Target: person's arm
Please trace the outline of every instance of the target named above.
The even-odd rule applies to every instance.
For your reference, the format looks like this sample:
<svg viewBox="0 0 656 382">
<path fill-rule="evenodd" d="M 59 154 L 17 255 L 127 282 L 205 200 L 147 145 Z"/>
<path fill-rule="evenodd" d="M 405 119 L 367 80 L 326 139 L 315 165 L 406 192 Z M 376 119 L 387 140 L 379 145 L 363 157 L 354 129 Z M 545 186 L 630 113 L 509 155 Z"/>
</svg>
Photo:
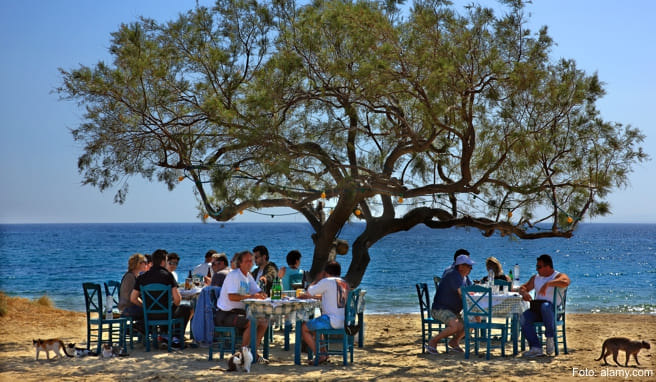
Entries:
<svg viewBox="0 0 656 382">
<path fill-rule="evenodd" d="M 263 292 L 259 292 L 255 293 L 249 294 L 244 295 L 236 293 L 230 293 L 228 294 L 228 298 L 232 301 L 238 302 L 243 300 L 246 299 L 266 299 L 267 295 Z"/>
<path fill-rule="evenodd" d="M 181 301 L 181 295 L 178 288 L 177 287 L 172 287 L 172 292 L 173 304 L 177 306 L 179 306 Z"/>
<path fill-rule="evenodd" d="M 130 301 L 135 305 L 140 307 L 142 306 L 142 302 L 139 295 L 140 295 L 140 292 L 138 290 L 134 289 L 133 289 L 130 296 Z"/>
<path fill-rule="evenodd" d="M 535 275 L 533 275 L 526 283 L 521 286 L 520 287 L 518 291 L 525 301 L 531 301 L 532 299 L 531 295 L 529 293 L 534 287 L 534 283 Z"/>
<path fill-rule="evenodd" d="M 570 284 L 570 279 L 567 275 L 563 273 L 559 273 L 554 279 L 545 283 L 538 292 L 539 295 L 546 295 L 546 291 L 548 287 L 556 287 L 565 288 L 569 286 Z"/>
</svg>

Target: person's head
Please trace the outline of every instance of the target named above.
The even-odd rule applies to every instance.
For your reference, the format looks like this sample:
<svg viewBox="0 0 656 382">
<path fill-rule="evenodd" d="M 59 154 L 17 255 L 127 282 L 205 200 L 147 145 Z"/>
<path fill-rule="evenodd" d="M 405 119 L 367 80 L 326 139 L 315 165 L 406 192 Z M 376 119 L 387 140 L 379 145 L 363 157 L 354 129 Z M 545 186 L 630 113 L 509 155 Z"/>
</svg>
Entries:
<svg viewBox="0 0 656 382">
<path fill-rule="evenodd" d="M 152 266 L 152 256 L 149 254 L 144 254 L 145 260 L 146 262 L 145 271 L 148 271 Z"/>
<path fill-rule="evenodd" d="M 325 265 L 324 270 L 328 277 L 329 276 L 336 277 L 340 277 L 341 271 L 341 266 L 338 262 L 334 261 L 330 261 Z"/>
<path fill-rule="evenodd" d="M 454 255 L 454 262 L 456 261 L 457 257 L 461 255 L 466 255 L 468 258 L 470 255 L 470 254 L 466 249 L 462 249 L 462 248 L 456 251 Z"/>
<path fill-rule="evenodd" d="M 458 256 L 455 261 L 455 266 L 458 270 L 459 273 L 463 276 L 464 276 L 468 275 L 471 271 L 474 263 L 469 257 L 469 256 L 463 254 Z"/>
<path fill-rule="evenodd" d="M 128 272 L 141 272 L 145 271 L 146 267 L 146 259 L 144 255 L 139 253 L 135 253 L 129 258 L 128 263 Z"/>
<path fill-rule="evenodd" d="M 286 259 L 288 266 L 293 269 L 297 269 L 298 268 L 300 264 L 301 254 L 298 250 L 292 250 L 287 254 Z"/>
<path fill-rule="evenodd" d="M 553 262 L 551 257 L 547 254 L 541 254 L 537 259 L 536 269 L 539 275 L 545 277 L 551 275 L 553 272 Z"/>
<path fill-rule="evenodd" d="M 262 266 L 267 264 L 269 260 L 269 253 L 267 248 L 266 247 L 262 245 L 257 245 L 259 246 L 254 247 L 252 251 L 252 255 L 254 256 L 255 264 L 258 266 Z"/>
<path fill-rule="evenodd" d="M 164 267 L 165 266 L 165 262 L 167 258 L 167 251 L 163 249 L 156 249 L 152 254 L 152 259 L 153 265 Z"/>
<path fill-rule="evenodd" d="M 241 272 L 246 276 L 253 266 L 253 254 L 248 251 L 243 251 L 236 254 L 236 262 L 237 268 L 241 270 Z"/>
<path fill-rule="evenodd" d="M 212 257 L 213 255 L 219 253 L 215 250 L 211 249 L 207 251 L 205 255 L 205 263 L 209 263 L 212 261 Z"/>
<path fill-rule="evenodd" d="M 180 258 L 178 254 L 173 252 L 167 254 L 167 266 L 166 268 L 170 271 L 168 272 L 173 272 L 177 269 L 179 262 Z"/>
<path fill-rule="evenodd" d="M 492 256 L 486 259 L 486 269 L 490 270 L 490 269 L 494 271 L 495 276 L 497 276 L 503 273 L 502 266 L 498 259 Z"/>
<path fill-rule="evenodd" d="M 215 273 L 226 268 L 227 267 L 229 262 L 227 257 L 225 253 L 218 253 L 212 255 L 212 260 L 211 264 L 212 268 Z"/>
</svg>

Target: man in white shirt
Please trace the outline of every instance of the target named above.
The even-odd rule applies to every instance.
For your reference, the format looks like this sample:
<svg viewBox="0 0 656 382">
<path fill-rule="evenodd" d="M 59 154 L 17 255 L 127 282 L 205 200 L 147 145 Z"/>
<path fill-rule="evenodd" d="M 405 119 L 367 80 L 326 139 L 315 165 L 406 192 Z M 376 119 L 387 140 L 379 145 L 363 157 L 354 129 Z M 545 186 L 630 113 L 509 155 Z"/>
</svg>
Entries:
<svg viewBox="0 0 656 382">
<path fill-rule="evenodd" d="M 532 358 L 542 356 L 543 352 L 534 325 L 535 322 L 543 321 L 545 327 L 546 345 L 546 351 L 548 355 L 552 355 L 555 349 L 554 340 L 555 329 L 553 326 L 553 304 L 558 304 L 558 301 L 553 301 L 554 292 L 554 288 L 567 288 L 570 284 L 570 278 L 566 274 L 554 270 L 552 258 L 547 254 L 543 254 L 537 258 L 537 262 L 536 266 L 537 274 L 532 276 L 528 281 L 519 288 L 519 292 L 525 301 L 531 301 L 531 309 L 526 310 L 522 315 L 520 319 L 520 323 L 523 334 L 530 346 L 529 350 L 524 353 L 524 357 Z M 535 298 L 532 298 L 529 292 L 535 288 Z"/>
<path fill-rule="evenodd" d="M 250 320 L 246 315 L 245 304 L 242 300 L 251 298 L 264 299 L 267 297 L 261 290 L 249 272 L 253 265 L 253 254 L 247 251 L 244 251 L 237 254 L 236 258 L 237 268 L 228 273 L 223 283 L 219 297 L 217 300 L 217 311 L 214 317 L 214 323 L 218 326 L 233 326 L 243 331 L 242 340 L 242 346 L 249 346 L 250 342 Z M 268 326 L 268 321 L 265 319 L 258 319 L 257 324 L 256 337 L 257 335 L 256 346 L 260 343 Z M 258 356 L 256 349 L 251 349 L 256 363 L 268 363 L 268 361 Z"/>
<path fill-rule="evenodd" d="M 321 300 L 322 308 L 321 307 L 322 314 L 320 317 L 313 319 L 302 324 L 302 338 L 315 355 L 316 353 L 315 340 L 316 330 L 325 329 L 338 329 L 344 327 L 345 308 L 347 303 L 349 287 L 346 281 L 340 278 L 341 270 L 340 264 L 334 261 L 327 263 L 321 275 L 309 286 L 306 294 L 301 297 L 308 298 L 316 298 Z M 318 361 L 319 365 L 324 362 L 329 358 L 326 356 L 321 356 Z M 308 364 L 314 364 L 314 360 L 310 360 Z"/>
<path fill-rule="evenodd" d="M 191 274 L 203 277 L 208 275 L 208 269 L 210 272 L 210 278 L 213 274 L 211 268 L 212 255 L 218 252 L 215 250 L 211 249 L 206 252 L 205 257 L 205 262 L 197 265 L 193 270 Z"/>
</svg>

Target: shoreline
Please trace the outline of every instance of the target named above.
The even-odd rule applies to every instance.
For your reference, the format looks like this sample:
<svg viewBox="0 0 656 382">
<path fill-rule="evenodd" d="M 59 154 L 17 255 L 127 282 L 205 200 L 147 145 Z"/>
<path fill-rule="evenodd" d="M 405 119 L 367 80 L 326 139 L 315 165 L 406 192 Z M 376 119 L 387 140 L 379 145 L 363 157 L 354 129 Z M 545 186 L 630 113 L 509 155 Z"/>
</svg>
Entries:
<svg viewBox="0 0 656 382">
<path fill-rule="evenodd" d="M 443 345 L 438 347 L 439 355 L 422 354 L 420 318 L 418 314 L 365 314 L 365 347 L 355 349 L 354 363 L 344 367 L 338 357 L 332 357 L 330 362 L 319 367 L 293 364 L 293 351 L 282 351 L 282 332 L 275 332 L 269 365 L 254 365 L 250 374 L 238 372 L 224 372 L 228 361 L 215 358 L 209 362 L 207 349 L 188 347 L 181 351 L 154 350 L 147 353 L 142 344 L 135 343 L 128 357 L 101 359 L 94 357 L 56 359 L 35 361 L 31 339 L 58 337 L 64 341 L 80 344 L 86 341 L 86 317 L 84 313 L 67 311 L 39 305 L 26 299 L 10 297 L 6 316 L 0 317 L 0 336 L 4 339 L 0 348 L 0 381 L 9 380 L 35 381 L 43 380 L 45 375 L 54 380 L 124 381 L 135 380 L 196 380 L 205 381 L 221 379 L 233 380 L 296 381 L 359 380 L 446 380 L 473 381 L 481 379 L 511 381 L 551 381 L 555 378 L 566 381 L 578 380 L 593 373 L 598 377 L 605 373 L 629 372 L 635 374 L 628 378 L 618 377 L 614 380 L 646 381 L 655 379 L 656 363 L 655 348 L 642 350 L 638 356 L 641 366 L 636 367 L 632 358 L 628 367 L 606 366 L 594 359 L 599 357 L 602 341 L 611 336 L 624 336 L 637 340 L 646 340 L 656 347 L 656 316 L 615 313 L 572 313 L 567 316 L 567 338 L 569 354 L 528 360 L 512 354 L 511 345 L 505 358 L 495 349 L 489 362 L 474 355 L 467 361 L 462 353 L 449 352 L 445 355 Z M 624 353 L 620 352 L 619 360 L 624 365 Z M 589 374 L 579 376 L 579 371 Z"/>
</svg>

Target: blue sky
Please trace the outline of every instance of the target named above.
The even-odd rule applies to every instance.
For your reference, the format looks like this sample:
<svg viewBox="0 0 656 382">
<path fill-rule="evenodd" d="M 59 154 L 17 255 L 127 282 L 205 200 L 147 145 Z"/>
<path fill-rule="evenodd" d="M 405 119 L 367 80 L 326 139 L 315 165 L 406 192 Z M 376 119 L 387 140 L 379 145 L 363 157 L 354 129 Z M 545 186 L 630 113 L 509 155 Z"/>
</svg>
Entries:
<svg viewBox="0 0 656 382">
<path fill-rule="evenodd" d="M 191 185 L 186 181 L 170 193 L 162 183 L 149 183 L 137 178 L 131 179 L 127 202 L 122 205 L 113 204 L 113 191 L 102 193 L 95 188 L 81 185 L 76 163 L 81 150 L 68 131 L 80 123 L 82 112 L 75 104 L 59 100 L 52 90 L 61 83 L 57 68 L 70 69 L 81 64 L 92 65 L 101 60 L 111 61 L 107 50 L 111 34 L 121 23 L 134 21 L 140 14 L 163 22 L 175 18 L 177 14 L 195 6 L 196 0 L 116 0 L 105 2 L 74 0 L 45 1 L 23 0 L 19 1 L 0 1 L 0 45 L 3 57 L 0 61 L 0 164 L 0 223 L 115 222 L 198 222 Z M 546 24 L 557 45 L 553 51 L 553 57 L 575 58 L 579 67 L 590 73 L 597 72 L 606 85 L 607 95 L 598 105 L 604 119 L 638 127 L 648 136 L 643 146 L 650 156 L 656 156 L 656 129 L 654 123 L 656 76 L 656 40 L 653 33 L 653 17 L 656 13 L 656 2 L 649 0 L 534 0 L 535 4 L 529 6 L 532 30 Z M 656 160 L 635 167 L 629 188 L 616 190 L 610 198 L 613 214 L 593 222 L 623 222 L 656 223 L 656 203 L 650 198 L 655 190 Z M 270 213 L 286 213 L 278 210 L 259 215 L 247 213 L 237 217 L 235 221 L 306 221 L 299 215 L 269 217 Z M 211 5 L 213 1 L 199 0 L 200 5 Z M 461 6 L 472 1 L 454 1 Z"/>
</svg>

